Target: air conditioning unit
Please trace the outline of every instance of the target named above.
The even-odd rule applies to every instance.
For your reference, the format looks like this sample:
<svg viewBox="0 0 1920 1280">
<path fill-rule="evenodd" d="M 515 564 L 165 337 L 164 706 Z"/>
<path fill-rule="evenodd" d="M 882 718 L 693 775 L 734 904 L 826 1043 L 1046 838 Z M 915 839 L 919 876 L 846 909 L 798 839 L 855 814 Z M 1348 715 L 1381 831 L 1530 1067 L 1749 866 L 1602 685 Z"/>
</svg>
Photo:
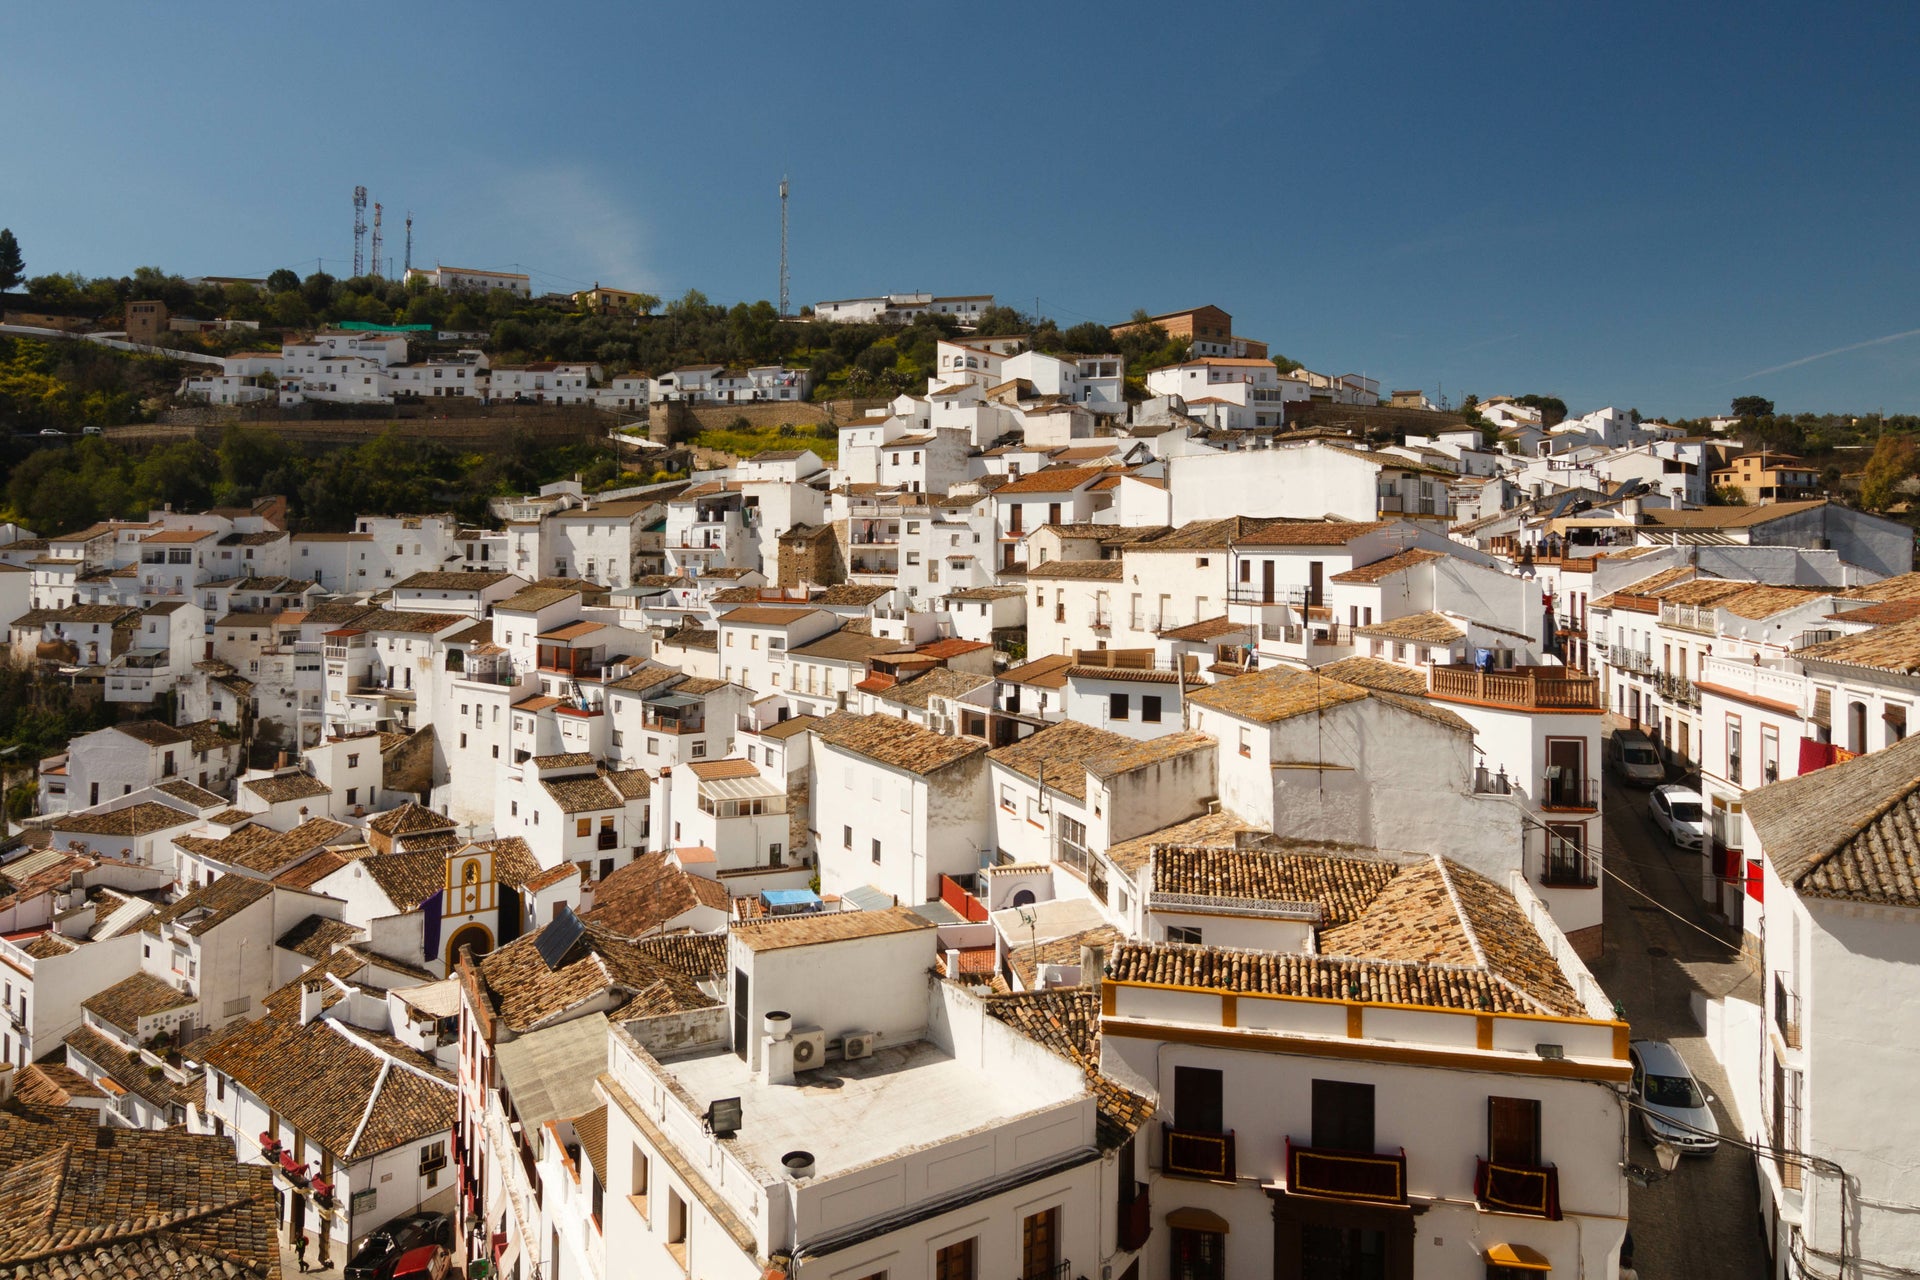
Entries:
<svg viewBox="0 0 1920 1280">
<path fill-rule="evenodd" d="M 802 1072 L 816 1069 L 824 1064 L 826 1055 L 826 1035 L 822 1030 L 794 1032 L 791 1038 L 794 1072 Z"/>
<path fill-rule="evenodd" d="M 876 1032 L 849 1032 L 843 1036 L 844 1058 L 849 1061 L 870 1057 L 873 1051 Z"/>
</svg>

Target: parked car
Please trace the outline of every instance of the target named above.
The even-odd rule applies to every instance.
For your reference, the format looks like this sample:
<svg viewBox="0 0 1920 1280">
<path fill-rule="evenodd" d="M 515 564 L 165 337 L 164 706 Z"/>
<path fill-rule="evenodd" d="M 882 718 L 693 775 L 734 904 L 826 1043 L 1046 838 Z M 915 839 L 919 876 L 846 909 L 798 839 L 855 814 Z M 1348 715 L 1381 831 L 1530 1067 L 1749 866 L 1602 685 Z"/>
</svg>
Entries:
<svg viewBox="0 0 1920 1280">
<path fill-rule="evenodd" d="M 103 429 L 97 425 L 91 425 L 84 428 L 83 433 L 84 436 L 99 436 L 103 435 Z"/>
<path fill-rule="evenodd" d="M 1705 833 L 1704 801 L 1699 793 L 1683 785 L 1671 784 L 1656 788 L 1649 797 L 1649 813 L 1654 823 L 1680 848 L 1701 849 Z"/>
<path fill-rule="evenodd" d="M 61 437 L 67 434 L 60 430 L 50 427 L 48 428 L 43 428 L 38 434 L 43 437 Z"/>
<path fill-rule="evenodd" d="M 1715 1100 L 1701 1089 L 1678 1052 L 1666 1041 L 1640 1040 L 1630 1043 L 1634 1098 L 1649 1141 L 1668 1144 L 1684 1154 L 1711 1154 L 1719 1144 L 1717 1123 L 1708 1105 Z"/>
<path fill-rule="evenodd" d="M 452 1225 L 448 1214 L 437 1212 L 421 1212 L 392 1220 L 366 1237 L 350 1258 L 344 1271 L 345 1280 L 389 1280 L 400 1259 L 410 1252 L 426 1246 L 450 1247 L 452 1242 Z"/>
<path fill-rule="evenodd" d="M 1629 785 L 1653 787 L 1665 781 L 1666 772 L 1658 750 L 1645 735 L 1631 729 L 1622 729 L 1615 732 L 1609 740 L 1608 757 L 1618 778 Z"/>
<path fill-rule="evenodd" d="M 406 1252 L 399 1257 L 391 1272 L 391 1280 L 444 1280 L 451 1266 L 451 1255 L 446 1247 L 437 1245 L 424 1245 Z"/>
</svg>

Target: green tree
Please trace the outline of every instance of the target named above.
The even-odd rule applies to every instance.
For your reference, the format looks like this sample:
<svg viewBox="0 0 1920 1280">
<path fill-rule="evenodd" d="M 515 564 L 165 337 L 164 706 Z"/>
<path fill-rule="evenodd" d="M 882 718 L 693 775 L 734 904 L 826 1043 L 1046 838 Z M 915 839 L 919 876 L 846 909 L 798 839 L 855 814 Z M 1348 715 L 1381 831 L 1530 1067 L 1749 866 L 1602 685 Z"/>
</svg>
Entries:
<svg viewBox="0 0 1920 1280">
<path fill-rule="evenodd" d="M 1863 472 L 1860 496 L 1862 505 L 1873 511 L 1885 511 L 1898 500 L 1900 484 L 1915 474 L 1916 446 L 1911 436 L 1883 436 L 1879 441 Z"/>
<path fill-rule="evenodd" d="M 71 275 L 53 274 L 30 279 L 27 283 L 28 293 L 36 303 L 56 305 L 67 305 L 77 300 L 80 295 L 79 289 Z"/>
<path fill-rule="evenodd" d="M 273 270 L 266 279 L 266 288 L 269 293 L 278 294 L 298 290 L 300 286 L 300 279 L 294 271 L 284 268 Z"/>
<path fill-rule="evenodd" d="M 1732 399 L 1731 410 L 1734 417 L 1748 419 L 1773 416 L 1775 409 L 1774 402 L 1759 396 L 1743 396 Z"/>
<path fill-rule="evenodd" d="M 1533 394 L 1527 394 L 1517 398 L 1517 403 L 1540 410 L 1542 417 L 1542 425 L 1547 428 L 1551 428 L 1565 421 L 1568 411 L 1566 404 L 1558 397 Z"/>
<path fill-rule="evenodd" d="M 633 300 L 633 306 L 642 316 L 650 316 L 660 305 L 660 299 L 655 295 L 647 293 L 638 293 Z"/>
<path fill-rule="evenodd" d="M 18 240 L 9 228 L 0 228 L 0 292 L 10 291 L 18 286 L 24 279 L 24 261 Z"/>
<path fill-rule="evenodd" d="M 1296 372 L 1304 367 L 1302 362 L 1277 353 L 1271 356 L 1272 361 L 1279 373 L 1283 376 Z"/>
</svg>

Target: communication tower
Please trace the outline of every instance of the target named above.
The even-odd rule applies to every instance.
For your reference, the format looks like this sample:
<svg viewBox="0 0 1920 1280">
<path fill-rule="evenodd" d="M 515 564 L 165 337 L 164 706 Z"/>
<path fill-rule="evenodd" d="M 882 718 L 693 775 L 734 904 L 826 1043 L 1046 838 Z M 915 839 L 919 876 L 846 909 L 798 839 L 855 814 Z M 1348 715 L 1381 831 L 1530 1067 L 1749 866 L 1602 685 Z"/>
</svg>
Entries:
<svg viewBox="0 0 1920 1280">
<path fill-rule="evenodd" d="M 405 247 L 403 263 L 403 280 L 411 270 L 411 231 L 413 218 L 408 210 L 405 219 Z"/>
<path fill-rule="evenodd" d="M 355 187 L 353 200 L 354 206 L 354 236 L 353 277 L 363 276 L 365 267 L 364 242 L 366 232 L 365 211 L 367 200 L 367 189 L 362 185 Z"/>
<path fill-rule="evenodd" d="M 788 208 L 789 186 L 787 178 L 783 175 L 779 188 L 781 207 L 781 245 L 779 287 L 779 313 L 781 318 L 785 318 L 790 314 L 788 247 Z"/>
<path fill-rule="evenodd" d="M 376 201 L 373 206 L 374 212 L 371 240 L 371 274 L 376 277 L 382 276 L 382 205 Z"/>
</svg>

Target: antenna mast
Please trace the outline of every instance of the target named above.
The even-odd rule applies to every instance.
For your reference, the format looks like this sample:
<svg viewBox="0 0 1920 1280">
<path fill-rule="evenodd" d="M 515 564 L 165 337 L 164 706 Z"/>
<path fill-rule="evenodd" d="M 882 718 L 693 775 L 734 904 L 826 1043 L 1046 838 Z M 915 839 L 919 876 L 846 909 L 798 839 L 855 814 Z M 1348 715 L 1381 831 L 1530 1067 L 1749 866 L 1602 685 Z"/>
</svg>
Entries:
<svg viewBox="0 0 1920 1280">
<path fill-rule="evenodd" d="M 371 240 L 371 274 L 377 277 L 382 275 L 382 205 L 376 201 L 373 206 L 374 212 Z"/>
<path fill-rule="evenodd" d="M 412 220 L 411 211 L 408 210 L 405 219 L 405 247 L 403 273 L 403 279 L 411 270 L 411 234 Z"/>
<path fill-rule="evenodd" d="M 365 267 L 364 240 L 366 231 L 365 212 L 367 201 L 367 189 L 361 185 L 354 188 L 353 204 L 355 212 L 354 217 L 354 236 L 353 277 L 363 276 Z"/>
<path fill-rule="evenodd" d="M 784 174 L 779 186 L 781 208 L 781 246 L 779 284 L 779 315 L 784 320 L 790 313 L 788 242 L 788 210 L 789 182 Z"/>
</svg>

